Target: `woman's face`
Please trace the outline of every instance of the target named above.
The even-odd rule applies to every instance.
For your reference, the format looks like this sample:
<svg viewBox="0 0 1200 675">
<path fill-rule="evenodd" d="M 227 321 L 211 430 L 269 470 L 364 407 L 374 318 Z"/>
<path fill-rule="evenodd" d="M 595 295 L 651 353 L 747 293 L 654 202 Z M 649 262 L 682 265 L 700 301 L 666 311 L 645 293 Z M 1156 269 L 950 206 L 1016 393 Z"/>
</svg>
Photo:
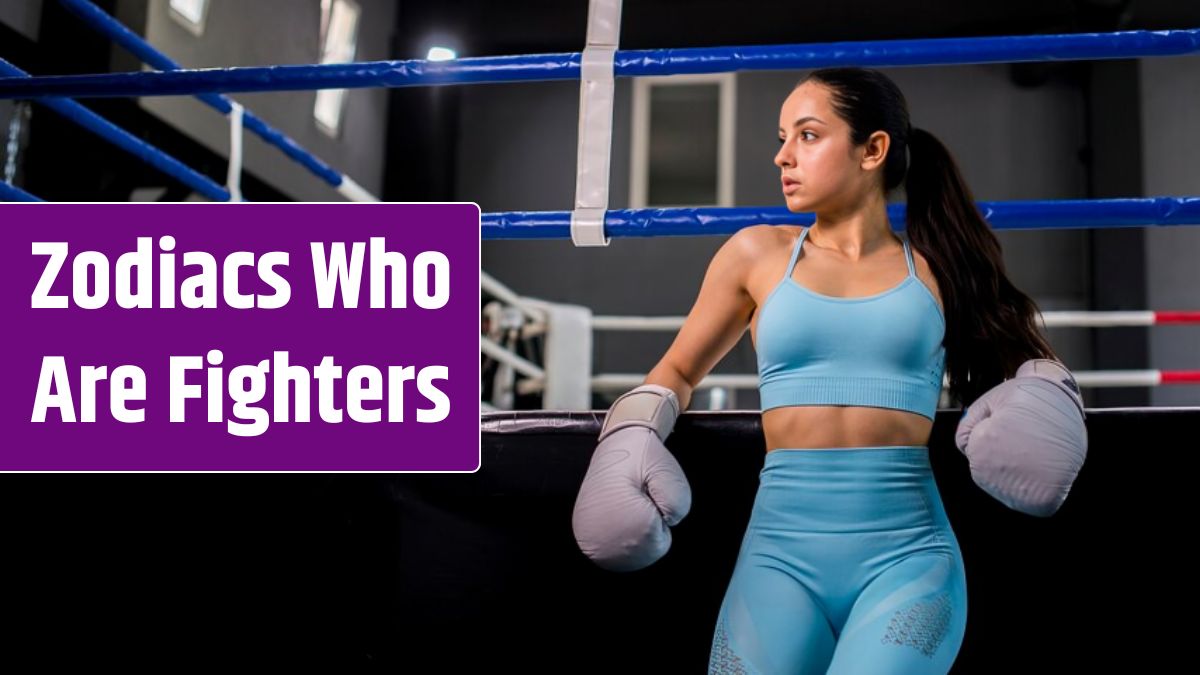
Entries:
<svg viewBox="0 0 1200 675">
<path fill-rule="evenodd" d="M 782 106 L 779 121 L 780 149 L 773 161 L 781 170 L 781 185 L 788 209 L 793 212 L 825 211 L 850 209 L 860 202 L 879 179 L 871 180 L 877 172 L 868 170 L 877 166 L 868 155 L 867 146 L 854 146 L 851 141 L 849 125 L 835 113 L 830 100 L 830 92 L 825 86 L 810 80 L 793 90 Z"/>
</svg>

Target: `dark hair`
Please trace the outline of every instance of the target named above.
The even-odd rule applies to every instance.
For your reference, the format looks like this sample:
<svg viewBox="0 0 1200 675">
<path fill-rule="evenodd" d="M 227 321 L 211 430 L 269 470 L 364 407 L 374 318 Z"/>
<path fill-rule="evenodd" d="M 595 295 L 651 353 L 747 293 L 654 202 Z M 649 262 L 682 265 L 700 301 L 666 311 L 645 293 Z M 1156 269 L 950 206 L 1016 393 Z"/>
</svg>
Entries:
<svg viewBox="0 0 1200 675">
<path fill-rule="evenodd" d="M 892 141 L 883 167 L 883 187 L 885 194 L 904 183 L 907 203 L 906 228 L 909 241 L 927 260 L 937 281 L 945 310 L 946 326 L 944 341 L 950 395 L 965 407 L 993 386 L 1014 375 L 1019 365 L 1032 358 L 1057 358 L 1035 321 L 1038 310 L 1036 303 L 1007 279 L 999 240 L 976 207 L 974 199 L 948 149 L 930 132 L 911 126 L 906 99 L 893 81 L 877 70 L 858 68 L 828 68 L 811 71 L 797 86 L 813 80 L 829 89 L 834 110 L 850 125 L 853 144 L 863 145 L 874 131 L 885 131 Z"/>
</svg>

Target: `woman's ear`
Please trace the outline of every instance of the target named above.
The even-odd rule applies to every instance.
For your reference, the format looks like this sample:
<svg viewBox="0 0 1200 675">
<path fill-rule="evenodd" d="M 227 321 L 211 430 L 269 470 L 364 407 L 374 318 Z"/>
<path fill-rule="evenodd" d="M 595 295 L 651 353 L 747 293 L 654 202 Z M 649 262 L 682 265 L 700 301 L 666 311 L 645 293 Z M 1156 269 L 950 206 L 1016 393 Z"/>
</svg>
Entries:
<svg viewBox="0 0 1200 675">
<path fill-rule="evenodd" d="M 869 137 L 864 145 L 864 154 L 862 160 L 861 165 L 864 170 L 871 170 L 882 166 L 886 159 L 890 145 L 890 137 L 885 131 L 876 131 Z"/>
</svg>

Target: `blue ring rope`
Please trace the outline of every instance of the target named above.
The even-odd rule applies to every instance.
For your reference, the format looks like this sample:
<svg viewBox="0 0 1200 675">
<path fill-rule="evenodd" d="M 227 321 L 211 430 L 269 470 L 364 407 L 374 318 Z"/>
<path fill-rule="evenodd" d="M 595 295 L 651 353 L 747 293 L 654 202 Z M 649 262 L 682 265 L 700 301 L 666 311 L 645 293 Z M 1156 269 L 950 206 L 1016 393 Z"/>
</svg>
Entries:
<svg viewBox="0 0 1200 675">
<path fill-rule="evenodd" d="M 1200 53 L 1200 29 L 992 37 L 822 43 L 789 45 L 617 51 L 613 71 L 617 77 L 630 77 L 763 70 L 795 70 L 838 65 L 873 67 L 950 65 L 1038 61 L 1113 59 Z M 52 96 L 93 97 L 178 95 L 222 92 L 283 91 L 580 79 L 580 52 L 551 54 L 466 58 L 450 61 L 410 60 L 311 65 L 292 65 L 42 77 L 32 80 L 0 79 L 0 99 Z"/>
<path fill-rule="evenodd" d="M 167 174 L 209 198 L 219 201 L 229 201 L 230 193 L 223 187 L 152 145 L 141 140 L 78 103 L 68 99 L 58 98 L 47 98 L 38 101 L 65 118 L 91 131 L 105 140 Z M 30 76 L 22 70 L 0 58 L 0 74 L 29 78 Z"/>
<path fill-rule="evenodd" d="M 976 205 L 993 229 L 1069 229 L 1158 226 L 1200 225 L 1200 197 L 1157 197 L 1122 199 L 980 202 Z M 611 238 L 673 236 L 726 235 L 754 224 L 779 224 L 808 225 L 815 221 L 812 213 L 795 214 L 782 207 L 715 208 L 620 209 L 607 211 L 605 215 L 605 234 Z M 483 213 L 481 227 L 483 240 L 520 239 L 570 239 L 571 211 Z M 895 229 L 903 229 L 905 211 L 903 203 L 888 206 L 888 215 Z"/>
<path fill-rule="evenodd" d="M 92 28 L 105 35 L 144 62 L 161 71 L 183 70 L 182 66 L 88 0 L 58 0 L 61 4 Z M 343 183 L 343 174 L 334 169 L 279 130 L 273 127 L 247 109 L 243 114 L 243 126 L 278 148 L 286 155 L 332 186 L 337 187 Z M 228 115 L 232 109 L 228 98 L 217 94 L 202 94 L 197 97 L 224 115 Z"/>
<path fill-rule="evenodd" d="M 0 180 L 0 201 L 7 202 L 42 202 L 43 200 L 15 186 Z"/>
</svg>

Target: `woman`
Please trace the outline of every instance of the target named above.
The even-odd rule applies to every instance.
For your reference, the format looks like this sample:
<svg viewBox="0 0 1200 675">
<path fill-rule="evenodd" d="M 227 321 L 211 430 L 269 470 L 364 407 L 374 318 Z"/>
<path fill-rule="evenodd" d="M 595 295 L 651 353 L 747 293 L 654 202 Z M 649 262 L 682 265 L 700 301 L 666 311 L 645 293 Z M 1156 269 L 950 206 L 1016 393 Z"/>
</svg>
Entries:
<svg viewBox="0 0 1200 675">
<path fill-rule="evenodd" d="M 694 388 L 749 328 L 759 360 L 766 455 L 755 505 L 713 634 L 710 673 L 946 673 L 963 641 L 966 622 L 966 587 L 962 556 L 936 487 L 926 449 L 945 373 L 952 397 L 974 407 L 959 427 L 958 446 L 968 453 L 976 483 L 1015 509 L 1047 516 L 1062 503 L 1086 446 L 1082 404 L 1073 380 L 1036 328 L 1036 304 L 1006 278 L 999 242 L 982 218 L 950 154 L 934 136 L 910 125 L 905 99 L 892 80 L 876 70 L 840 68 L 812 71 L 782 103 L 776 163 L 789 210 L 817 214 L 812 227 L 756 226 L 737 231 L 715 254 L 690 314 L 673 344 L 642 385 L 620 397 L 609 411 L 572 520 L 580 548 L 601 566 L 618 570 L 643 568 L 666 553 L 671 527 L 686 515 L 692 497 L 684 474 L 663 444 Z M 907 188 L 907 237 L 896 237 L 887 217 L 887 194 L 902 184 Z"/>
</svg>

